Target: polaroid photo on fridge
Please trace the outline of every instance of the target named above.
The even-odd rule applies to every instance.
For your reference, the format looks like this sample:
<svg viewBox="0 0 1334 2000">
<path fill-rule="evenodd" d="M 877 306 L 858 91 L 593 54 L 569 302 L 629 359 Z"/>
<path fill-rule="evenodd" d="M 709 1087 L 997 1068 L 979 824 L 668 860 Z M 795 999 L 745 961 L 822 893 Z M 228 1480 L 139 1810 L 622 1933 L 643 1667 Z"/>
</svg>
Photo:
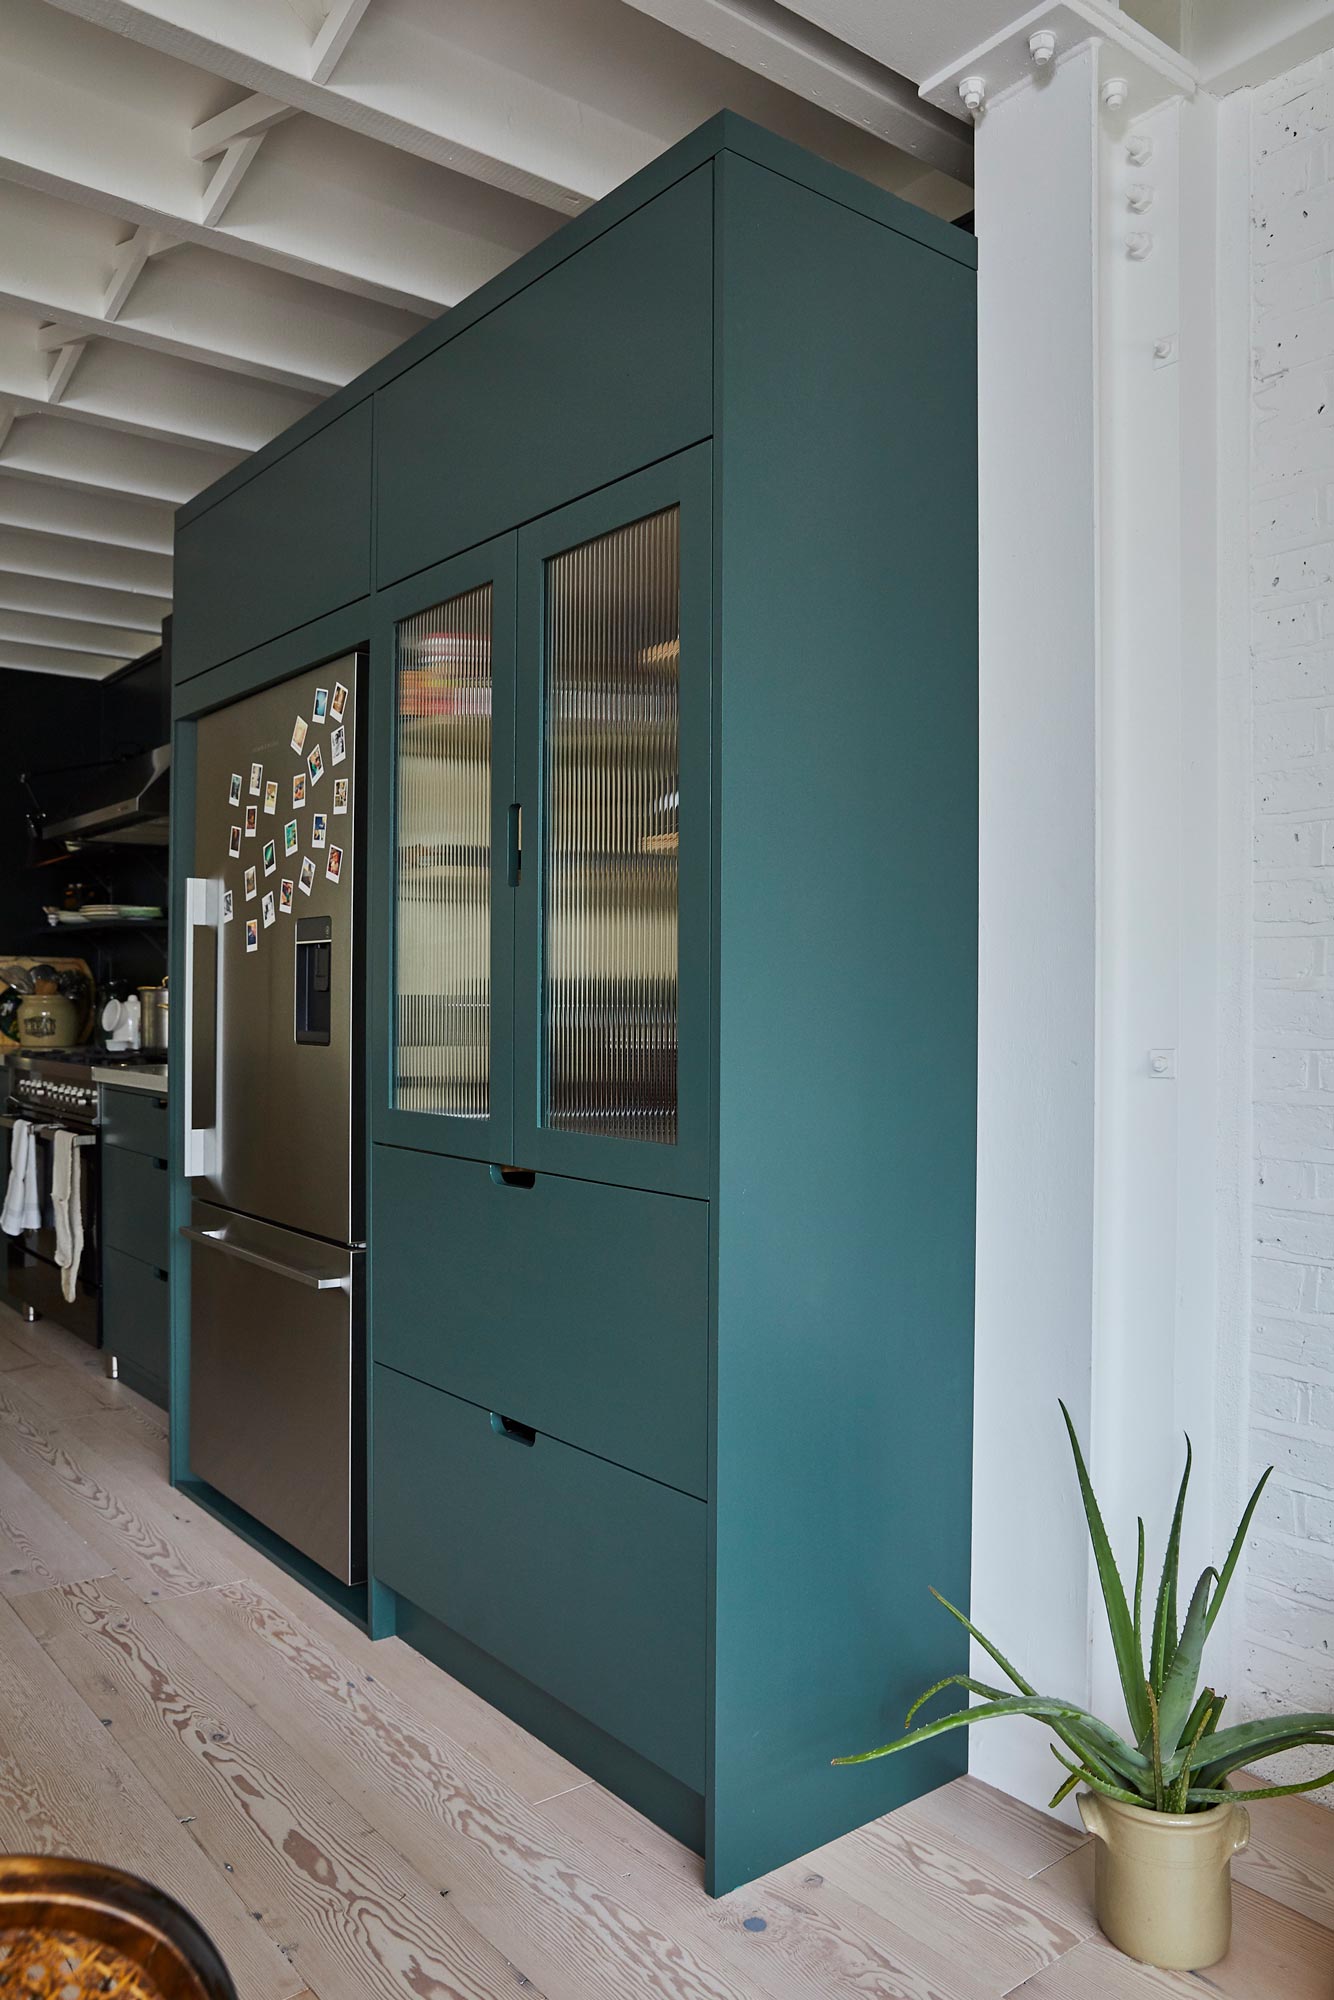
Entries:
<svg viewBox="0 0 1334 2000">
<path fill-rule="evenodd" d="M 323 774 L 324 766 L 322 754 L 320 747 L 317 743 L 307 757 L 307 766 L 311 785 L 313 786 L 319 782 Z"/>
<path fill-rule="evenodd" d="M 315 848 L 322 848 L 326 845 L 327 829 L 327 815 L 322 812 L 315 812 L 312 819 L 311 836 L 311 845 Z"/>
<path fill-rule="evenodd" d="M 329 712 L 334 722 L 338 723 L 343 720 L 348 696 L 348 690 L 341 682 L 335 684 Z"/>
<path fill-rule="evenodd" d="M 334 765 L 342 764 L 346 757 L 346 738 L 345 727 L 341 724 L 333 730 L 330 740 L 331 744 L 331 760 Z"/>
<path fill-rule="evenodd" d="M 344 778 L 339 778 L 334 780 L 333 805 L 333 814 L 338 815 L 346 814 L 348 810 L 348 780 Z"/>
<path fill-rule="evenodd" d="M 294 884 L 293 880 L 289 878 L 283 878 L 280 884 L 279 899 L 279 909 L 281 914 L 291 914 L 293 906 Z"/>
<path fill-rule="evenodd" d="M 244 879 L 244 891 L 246 901 L 253 900 L 257 893 L 257 870 L 252 866 L 245 870 Z"/>
<path fill-rule="evenodd" d="M 276 916 L 274 892 L 270 891 L 264 895 L 261 906 L 264 928 L 272 927 Z"/>
<path fill-rule="evenodd" d="M 259 927 L 256 919 L 247 919 L 245 926 L 245 948 L 247 953 L 258 951 L 259 933 Z"/>
<path fill-rule="evenodd" d="M 289 856 L 296 852 L 299 845 L 297 823 L 294 819 L 286 823 L 284 830 L 284 850 L 285 856 Z"/>
<path fill-rule="evenodd" d="M 306 720 L 299 715 L 295 721 L 291 738 L 291 747 L 295 752 L 299 753 L 303 750 L 308 728 Z"/>
<path fill-rule="evenodd" d="M 276 872 L 276 850 L 274 841 L 270 840 L 265 843 L 262 854 L 264 875 L 267 878 Z"/>
<path fill-rule="evenodd" d="M 336 884 L 340 877 L 343 854 L 342 848 L 334 846 L 329 849 L 326 870 L 326 878 L 331 882 Z"/>
<path fill-rule="evenodd" d="M 233 824 L 230 830 L 228 848 L 229 858 L 237 858 L 240 852 L 242 835 L 241 825 Z"/>
<path fill-rule="evenodd" d="M 250 767 L 249 792 L 252 797 L 260 797 L 263 787 L 263 766 L 261 762 L 252 762 Z"/>
<path fill-rule="evenodd" d="M 312 719 L 315 724 L 323 724 L 327 716 L 329 699 L 329 690 L 317 687 L 315 691 L 312 712 Z"/>
<path fill-rule="evenodd" d="M 245 837 L 255 837 L 257 830 L 257 814 L 258 810 L 254 805 L 246 806 L 245 815 Z"/>
<path fill-rule="evenodd" d="M 308 855 L 302 861 L 299 873 L 299 886 L 303 894 L 310 896 L 315 878 L 315 865 Z"/>
<path fill-rule="evenodd" d="M 242 796 L 243 780 L 241 773 L 233 773 L 230 778 L 229 793 L 229 804 L 233 807 L 240 804 Z"/>
<path fill-rule="evenodd" d="M 302 772 L 293 776 L 292 783 L 292 803 L 293 809 L 299 809 L 305 806 L 307 778 L 306 773 Z"/>
<path fill-rule="evenodd" d="M 267 781 L 265 788 L 263 809 L 266 815 L 273 815 L 276 811 L 277 804 L 278 786 L 276 781 Z"/>
<path fill-rule="evenodd" d="M 227 890 L 223 892 L 222 905 L 222 920 L 225 925 L 233 921 L 233 891 Z"/>
</svg>

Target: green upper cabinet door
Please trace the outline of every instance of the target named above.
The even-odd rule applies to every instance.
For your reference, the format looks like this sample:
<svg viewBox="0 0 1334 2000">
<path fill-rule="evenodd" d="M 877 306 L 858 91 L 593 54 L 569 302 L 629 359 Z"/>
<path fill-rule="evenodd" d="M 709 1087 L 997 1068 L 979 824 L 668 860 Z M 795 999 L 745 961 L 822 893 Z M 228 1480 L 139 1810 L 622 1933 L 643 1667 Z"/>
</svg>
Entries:
<svg viewBox="0 0 1334 2000">
<path fill-rule="evenodd" d="M 513 1148 L 513 886 L 518 872 L 518 817 L 514 807 L 514 536 L 505 536 L 382 595 L 377 607 L 374 686 L 376 740 L 389 748 L 376 762 L 390 771 L 390 796 L 378 810 L 373 875 L 381 890 L 372 898 L 371 963 L 382 967 L 373 1010 L 373 1134 L 384 1141 L 505 1164 Z"/>
<path fill-rule="evenodd" d="M 377 566 L 381 586 L 435 563 L 710 435 L 712 428 L 712 164 L 693 172 L 462 331 L 382 390 L 376 398 Z"/>
<path fill-rule="evenodd" d="M 515 929 L 515 1160 L 520 1166 L 666 1192 L 706 1193 L 709 1185 L 711 529 L 710 446 L 696 447 L 544 518 L 518 535 L 517 799 L 523 828 Z"/>
<path fill-rule="evenodd" d="M 173 678 L 181 681 L 366 595 L 371 588 L 371 401 L 368 397 L 177 528 L 175 543 L 176 616 L 173 631 Z"/>
</svg>

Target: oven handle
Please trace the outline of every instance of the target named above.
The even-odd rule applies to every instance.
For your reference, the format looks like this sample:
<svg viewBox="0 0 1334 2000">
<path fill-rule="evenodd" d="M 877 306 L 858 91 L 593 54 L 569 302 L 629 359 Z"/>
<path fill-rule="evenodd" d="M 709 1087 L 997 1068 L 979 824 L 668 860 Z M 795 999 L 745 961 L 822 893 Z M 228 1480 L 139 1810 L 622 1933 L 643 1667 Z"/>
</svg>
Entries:
<svg viewBox="0 0 1334 2000">
<path fill-rule="evenodd" d="M 271 1274 L 287 1278 L 310 1289 L 325 1291 L 336 1289 L 351 1292 L 351 1271 L 301 1270 L 282 1260 L 228 1239 L 220 1233 L 182 1224 L 180 1234 L 192 1242 L 212 1248 L 253 1265 Z"/>
<path fill-rule="evenodd" d="M 11 1129 L 19 1122 L 26 1122 L 30 1124 L 35 1135 L 42 1136 L 60 1130 L 71 1131 L 76 1145 L 85 1145 L 95 1143 L 97 1135 L 93 1132 L 52 1121 L 39 1122 L 31 1118 L 22 1118 L 17 1114 L 0 1114 L 0 1127 Z"/>
<path fill-rule="evenodd" d="M 216 1096 L 217 1076 L 217 958 L 220 934 L 221 891 L 217 880 L 191 877 L 185 882 L 184 1023 L 184 1173 L 187 1178 L 209 1177 L 216 1171 L 217 1153 Z M 200 930 L 209 934 L 207 964 L 201 971 L 197 961 Z"/>
</svg>

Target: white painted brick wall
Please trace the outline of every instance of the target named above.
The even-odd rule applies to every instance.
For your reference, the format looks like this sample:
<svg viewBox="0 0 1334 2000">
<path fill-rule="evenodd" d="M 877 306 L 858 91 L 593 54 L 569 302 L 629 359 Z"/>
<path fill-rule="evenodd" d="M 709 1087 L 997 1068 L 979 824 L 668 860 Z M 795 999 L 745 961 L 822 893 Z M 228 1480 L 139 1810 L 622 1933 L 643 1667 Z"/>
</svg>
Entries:
<svg viewBox="0 0 1334 2000">
<path fill-rule="evenodd" d="M 1334 1709 L 1334 52 L 1256 93 L 1252 130 L 1252 340 L 1253 354 L 1251 608 L 1254 800 L 1254 1224 L 1249 1425 L 1253 1474 L 1272 1462 L 1277 1468 L 1253 1527 L 1234 1721 L 1280 1707 Z M 1316 1751 L 1274 1761 L 1266 1770 L 1294 1778 L 1331 1766 L 1334 1754 Z M 1334 1789 L 1314 1795 L 1334 1805 Z"/>
</svg>

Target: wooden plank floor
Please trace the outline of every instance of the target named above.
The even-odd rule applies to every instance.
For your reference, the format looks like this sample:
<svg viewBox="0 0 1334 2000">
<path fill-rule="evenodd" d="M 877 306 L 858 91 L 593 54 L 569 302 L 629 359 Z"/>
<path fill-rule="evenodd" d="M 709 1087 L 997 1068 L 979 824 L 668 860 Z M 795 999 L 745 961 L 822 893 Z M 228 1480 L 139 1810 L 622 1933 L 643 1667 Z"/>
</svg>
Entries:
<svg viewBox="0 0 1334 2000">
<path fill-rule="evenodd" d="M 213 1934 L 246 2000 L 485 2000 L 522 1993 L 548 2000 L 1146 2000 L 1213 1994 L 1232 2000 L 1334 2000 L 1334 1814 L 1301 1799 L 1258 1809 L 1254 1850 L 1239 1864 L 1234 1951 L 1201 1976 L 1159 1974 L 1122 1960 L 1100 1937 L 1091 1914 L 1089 1848 L 1070 1828 L 966 1779 L 714 1903 L 703 1894 L 699 1860 L 396 1640 L 374 1645 L 166 1485 L 164 1423 L 150 1405 L 102 1376 L 95 1354 L 44 1323 L 30 1329 L 0 1307 L 0 1849 L 80 1853 L 135 1868 L 179 1896 Z"/>
</svg>

